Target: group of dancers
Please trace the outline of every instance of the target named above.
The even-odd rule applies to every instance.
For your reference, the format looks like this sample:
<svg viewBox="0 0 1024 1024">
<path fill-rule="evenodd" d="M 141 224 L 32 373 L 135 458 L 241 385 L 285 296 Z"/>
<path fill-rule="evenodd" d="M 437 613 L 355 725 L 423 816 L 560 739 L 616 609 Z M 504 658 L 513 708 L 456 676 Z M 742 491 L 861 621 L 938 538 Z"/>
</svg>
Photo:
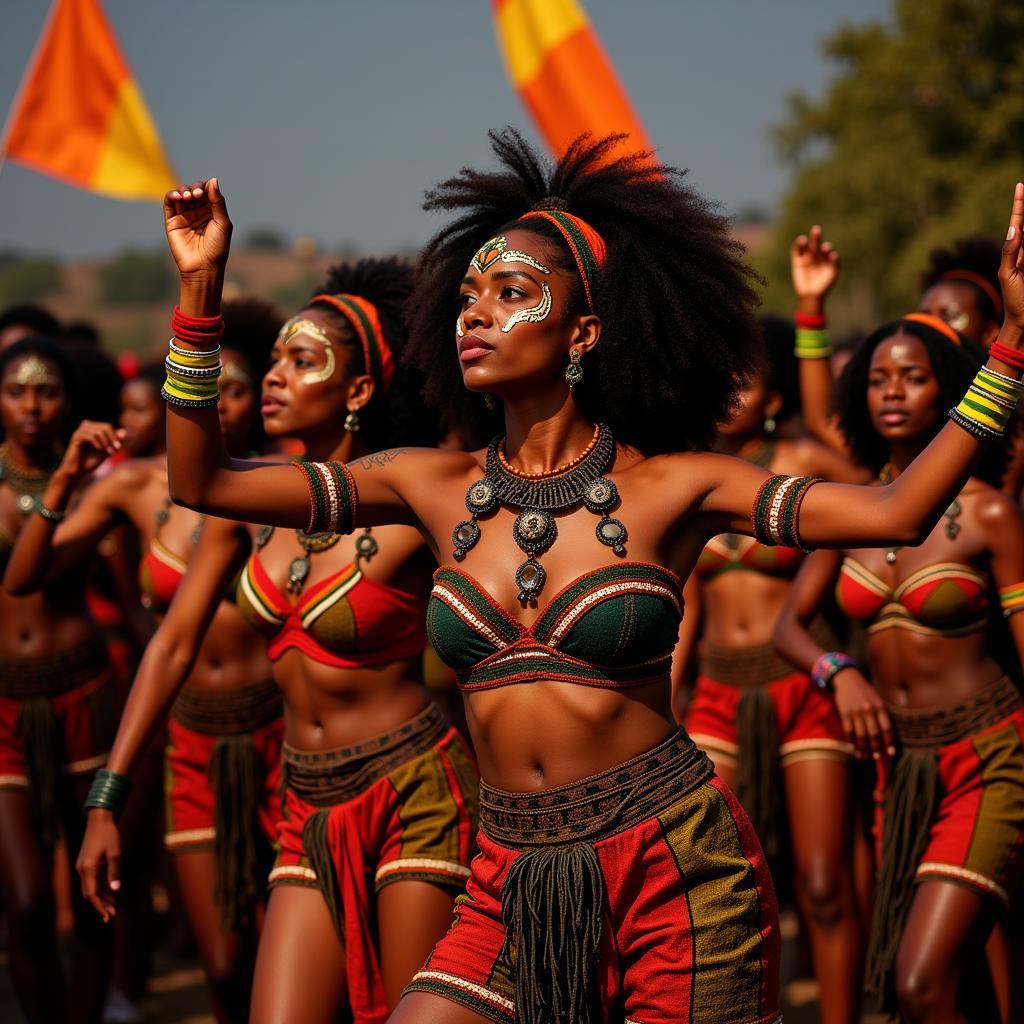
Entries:
<svg viewBox="0 0 1024 1024">
<path fill-rule="evenodd" d="M 142 882 L 129 818 L 162 743 L 165 838 L 217 1021 L 431 1024 L 774 1024 L 780 1016 L 778 889 L 794 898 L 819 987 L 822 1024 L 851 1024 L 876 1005 L 913 1023 L 1010 1020 L 1015 929 L 1004 924 L 1024 855 L 1024 523 L 1020 509 L 1024 440 L 1015 406 L 1024 389 L 1024 185 L 1017 184 L 1005 243 L 977 254 L 975 242 L 937 254 L 918 310 L 879 327 L 849 352 L 832 351 L 824 307 L 840 261 L 818 228 L 793 243 L 796 324 L 756 315 L 758 281 L 720 213 L 670 168 L 613 153 L 619 139 L 579 138 L 553 167 L 509 129 L 491 136 L 498 169 L 465 170 L 428 192 L 425 207 L 449 217 L 412 266 L 386 257 L 339 265 L 290 320 L 259 303 L 221 303 L 232 228 L 216 177 L 167 193 L 164 227 L 182 284 L 164 364 L 137 377 L 136 421 L 166 405 L 166 431 L 125 426 L 72 416 L 74 394 L 88 392 L 59 343 L 30 334 L 0 352 L 0 558 L 0 881 L 13 982 L 27 1021 L 99 1020 L 110 974 L 110 923 L 126 916 Z M 157 624 L 127 687 L 90 609 L 97 551 L 126 530 L 136 539 L 138 588 Z M 53 856 L 61 841 L 77 861 L 74 958 L 65 980 L 54 939 Z M 458 686 L 460 704 L 425 677 Z"/>
</svg>

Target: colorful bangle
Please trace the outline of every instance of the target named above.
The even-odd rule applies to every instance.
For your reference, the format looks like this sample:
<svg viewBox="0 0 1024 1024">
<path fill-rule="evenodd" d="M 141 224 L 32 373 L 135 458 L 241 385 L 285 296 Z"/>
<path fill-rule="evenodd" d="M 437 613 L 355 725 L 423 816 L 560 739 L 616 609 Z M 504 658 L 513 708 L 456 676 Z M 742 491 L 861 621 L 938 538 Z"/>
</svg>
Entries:
<svg viewBox="0 0 1024 1024">
<path fill-rule="evenodd" d="M 808 477 L 793 477 L 782 474 L 777 474 L 766 479 L 757 494 L 751 515 L 754 536 L 761 543 L 770 546 L 803 547 L 799 531 L 799 512 L 805 495 L 813 485 L 820 482 L 820 478 Z"/>
<path fill-rule="evenodd" d="M 132 787 L 131 780 L 125 776 L 101 767 L 96 773 L 84 804 L 86 810 L 94 808 L 109 810 L 116 815 L 120 813 L 126 803 Z"/>
<path fill-rule="evenodd" d="M 796 341 L 794 352 L 797 358 L 804 359 L 824 359 L 829 357 L 832 352 L 828 331 L 823 328 L 819 329 L 812 329 L 798 326 L 795 333 Z"/>
<path fill-rule="evenodd" d="M 798 311 L 794 315 L 794 322 L 798 328 L 805 328 L 813 330 L 823 330 L 827 324 L 827 319 L 824 314 L 818 315 L 805 314 Z"/>
<path fill-rule="evenodd" d="M 358 494 L 352 474 L 345 465 L 337 462 L 320 463 L 301 460 L 292 464 L 305 476 L 310 502 L 310 519 L 306 532 L 310 534 L 323 533 L 347 534 L 352 532 L 358 508 Z"/>
<path fill-rule="evenodd" d="M 1013 615 L 1024 610 L 1024 581 L 1005 587 L 999 588 L 999 599 L 1004 617 L 1008 618 Z"/>
<path fill-rule="evenodd" d="M 848 668 L 855 668 L 862 670 L 860 663 L 855 659 L 841 652 L 826 652 L 816 660 L 810 674 L 812 680 L 817 688 L 823 691 L 832 691 L 834 677 L 842 670 Z"/>
<path fill-rule="evenodd" d="M 191 344 L 201 345 L 212 340 L 217 340 L 223 334 L 224 328 L 223 317 L 219 314 L 213 317 L 194 317 L 183 314 L 177 305 L 172 315 L 171 322 L 172 331 L 177 338 Z"/>
<path fill-rule="evenodd" d="M 45 506 L 40 495 L 36 495 L 33 500 L 33 510 L 45 520 L 55 523 L 59 523 L 66 519 L 67 514 L 66 510 L 54 511 Z"/>
<path fill-rule="evenodd" d="M 209 350 L 201 351 L 193 349 L 185 349 L 175 345 L 176 339 L 173 335 L 169 342 L 170 353 L 183 359 L 190 360 L 198 360 L 202 361 L 219 359 L 221 348 L 219 345 L 213 349 Z"/>
<path fill-rule="evenodd" d="M 1024 384 L 982 366 L 963 399 L 949 414 L 950 419 L 963 429 L 982 440 L 997 440 L 1003 437 L 1020 397 L 1024 394 Z"/>
<path fill-rule="evenodd" d="M 994 342 L 989 349 L 989 356 L 998 360 L 1016 369 L 1024 369 L 1024 352 L 1010 348 L 998 342 Z"/>
</svg>

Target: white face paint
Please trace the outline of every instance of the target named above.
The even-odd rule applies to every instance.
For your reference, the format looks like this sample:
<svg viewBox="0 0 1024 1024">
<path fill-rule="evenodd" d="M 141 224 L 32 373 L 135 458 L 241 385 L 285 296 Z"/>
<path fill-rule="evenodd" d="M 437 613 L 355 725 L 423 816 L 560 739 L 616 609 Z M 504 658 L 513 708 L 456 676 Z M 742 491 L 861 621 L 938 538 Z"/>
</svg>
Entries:
<svg viewBox="0 0 1024 1024">
<path fill-rule="evenodd" d="M 505 263 L 520 262 L 525 264 L 546 275 L 551 273 L 550 269 L 545 266 L 533 257 L 524 252 L 515 250 L 508 250 L 501 253 L 500 260 Z"/>
<path fill-rule="evenodd" d="M 535 323 L 540 322 L 547 318 L 552 308 L 552 294 L 547 282 L 541 282 L 542 296 L 540 302 L 532 307 L 517 310 L 511 315 L 506 323 L 501 329 L 502 333 L 509 333 L 518 323 Z"/>
<path fill-rule="evenodd" d="M 325 350 L 325 365 L 322 369 L 308 371 L 300 378 L 304 384 L 313 384 L 323 382 L 332 377 L 336 368 L 336 362 L 332 342 L 321 326 L 310 320 L 296 316 L 286 323 L 279 334 L 279 338 L 286 347 L 296 335 L 301 334 L 321 344 Z"/>
<path fill-rule="evenodd" d="M 457 318 L 456 325 L 456 333 L 457 337 L 463 337 L 465 333 L 463 323 L 463 317 L 461 311 Z"/>
</svg>

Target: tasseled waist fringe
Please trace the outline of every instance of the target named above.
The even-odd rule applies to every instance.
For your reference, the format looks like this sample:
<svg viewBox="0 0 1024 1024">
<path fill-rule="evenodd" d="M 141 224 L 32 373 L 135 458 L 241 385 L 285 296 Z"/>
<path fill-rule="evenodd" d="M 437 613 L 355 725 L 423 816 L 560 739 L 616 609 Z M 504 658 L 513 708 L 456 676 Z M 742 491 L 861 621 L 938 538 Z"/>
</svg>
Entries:
<svg viewBox="0 0 1024 1024">
<path fill-rule="evenodd" d="M 173 719 L 192 731 L 206 735 L 233 736 L 254 732 L 272 723 L 282 716 L 282 696 L 277 684 L 272 679 L 228 690 L 207 690 L 184 687 L 173 705 L 172 713 Z"/>
</svg>

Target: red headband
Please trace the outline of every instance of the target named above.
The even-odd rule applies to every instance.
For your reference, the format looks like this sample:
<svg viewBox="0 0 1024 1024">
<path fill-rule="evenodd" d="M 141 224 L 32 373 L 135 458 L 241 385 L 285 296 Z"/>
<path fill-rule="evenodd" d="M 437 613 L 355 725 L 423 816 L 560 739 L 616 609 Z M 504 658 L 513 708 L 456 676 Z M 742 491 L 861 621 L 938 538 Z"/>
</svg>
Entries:
<svg viewBox="0 0 1024 1024">
<path fill-rule="evenodd" d="M 978 273 L 964 269 L 956 269 L 942 274 L 940 280 L 961 280 L 971 283 L 980 289 L 988 296 L 992 303 L 997 316 L 1002 315 L 1003 311 L 1003 302 L 999 291 L 988 280 Z"/>
<path fill-rule="evenodd" d="M 361 344 L 364 356 L 365 369 L 384 390 L 388 390 L 393 380 L 395 369 L 394 358 L 390 347 L 385 339 L 376 307 L 367 300 L 359 296 L 344 293 L 335 295 L 321 294 L 310 299 L 310 305 L 316 302 L 326 302 L 339 310 L 351 324 Z"/>
<path fill-rule="evenodd" d="M 929 314 L 915 312 L 901 317 L 901 321 L 909 321 L 920 323 L 940 332 L 948 339 L 958 346 L 962 345 L 962 339 L 956 330 L 948 323 L 939 317 Z"/>
<path fill-rule="evenodd" d="M 553 210 L 533 210 L 521 216 L 520 220 L 536 217 L 542 218 L 554 225 L 563 237 L 574 257 L 584 286 L 589 312 L 594 313 L 593 295 L 598 274 L 605 264 L 607 253 L 606 244 L 598 232 L 580 218 L 563 211 Z"/>
</svg>

